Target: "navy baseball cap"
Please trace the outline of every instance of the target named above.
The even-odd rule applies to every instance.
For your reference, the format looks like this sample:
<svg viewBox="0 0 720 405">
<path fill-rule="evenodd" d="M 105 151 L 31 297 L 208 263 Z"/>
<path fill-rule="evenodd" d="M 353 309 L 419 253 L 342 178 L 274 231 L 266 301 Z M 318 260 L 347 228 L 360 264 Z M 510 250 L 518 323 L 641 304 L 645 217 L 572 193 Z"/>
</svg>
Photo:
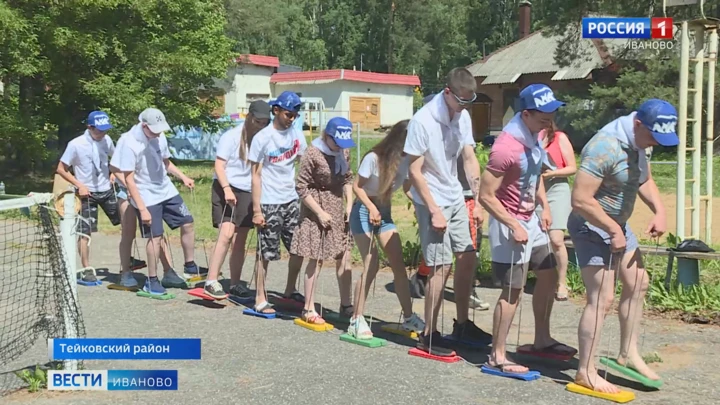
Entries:
<svg viewBox="0 0 720 405">
<path fill-rule="evenodd" d="M 666 101 L 658 99 L 649 99 L 638 108 L 636 117 L 644 126 L 650 130 L 654 139 L 662 146 L 674 146 L 678 145 L 679 141 L 676 131 L 677 121 L 677 112 L 674 106 Z"/>
<path fill-rule="evenodd" d="M 87 125 L 92 126 L 96 128 L 101 131 L 107 131 L 113 128 L 110 122 L 109 116 L 105 113 L 101 111 L 94 111 L 89 114 L 87 121 Z"/>
<path fill-rule="evenodd" d="M 279 95 L 276 99 L 270 102 L 270 106 L 277 106 L 281 108 L 286 110 L 295 112 L 299 111 L 302 103 L 299 96 L 295 93 L 290 91 L 285 91 Z"/>
<path fill-rule="evenodd" d="M 353 127 L 351 122 L 345 118 L 341 117 L 333 117 L 326 126 L 325 132 L 328 136 L 332 137 L 336 144 L 342 149 L 346 149 L 354 147 L 355 143 L 352 137 L 352 133 Z"/>
<path fill-rule="evenodd" d="M 546 85 L 542 84 L 531 84 L 524 88 L 519 95 L 520 99 L 521 109 L 526 110 L 537 110 L 544 113 L 553 113 L 561 107 L 566 103 L 556 100 L 552 89 Z"/>
</svg>

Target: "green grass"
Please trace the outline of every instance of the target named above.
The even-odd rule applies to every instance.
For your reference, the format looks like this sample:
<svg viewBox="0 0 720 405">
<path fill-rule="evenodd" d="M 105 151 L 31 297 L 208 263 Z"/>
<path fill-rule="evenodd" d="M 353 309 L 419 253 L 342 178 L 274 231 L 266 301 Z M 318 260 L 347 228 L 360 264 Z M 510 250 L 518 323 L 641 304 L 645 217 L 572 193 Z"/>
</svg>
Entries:
<svg viewBox="0 0 720 405">
<path fill-rule="evenodd" d="M 667 258 L 647 255 L 645 261 L 651 280 L 647 300 L 648 308 L 660 311 L 674 311 L 684 314 L 696 314 L 717 317 L 720 312 L 720 261 L 704 261 L 701 265 L 701 285 L 687 292 L 674 286 L 669 292 L 663 288 Z M 194 194 L 177 180 L 173 180 L 190 210 L 195 218 L 196 239 L 203 252 L 198 251 L 196 255 L 201 262 L 211 254 L 218 231 L 212 227 L 211 216 L 211 188 L 213 173 L 213 162 L 191 162 L 181 161 L 175 163 L 187 175 L 195 180 L 196 188 Z M 403 243 L 405 260 L 409 267 L 416 267 L 418 244 L 417 227 L 412 209 L 406 196 L 399 189 L 393 196 L 393 215 Z M 26 195 L 29 191 L 42 192 L 50 192 L 52 188 L 52 173 L 42 176 L 22 176 L 10 173 L 0 180 L 5 182 L 8 194 Z M 662 193 L 675 193 L 675 182 L 676 165 L 661 164 L 652 166 L 654 176 Z M 485 283 L 489 283 L 491 279 L 490 268 L 490 255 L 486 239 L 482 245 L 478 269 L 478 279 Z M 584 287 L 578 271 L 571 266 L 568 272 L 568 283 L 573 294 L 578 297 L 584 295 Z M 104 234 L 119 234 L 119 227 L 113 227 L 105 216 L 101 213 L 99 227 Z M 360 149 L 361 156 L 379 142 L 379 138 L 361 139 Z M 720 159 L 714 160 L 715 178 L 714 194 L 720 193 Z M 483 168 L 487 161 L 488 151 L 478 147 L 477 155 Z M 351 154 L 351 164 L 354 169 L 357 165 L 357 149 L 352 149 Z M 169 231 L 170 239 L 179 244 L 179 230 Z M 353 260 L 355 266 L 361 265 L 359 252 L 354 247 Z M 642 241 L 643 244 L 651 245 L 651 241 Z M 2 213 L 2 217 L 7 218 L 9 213 Z M 688 165 L 688 176 L 692 167 Z M 254 237 L 248 244 L 253 245 Z M 308 137 L 308 143 L 312 141 L 312 137 Z M 674 160 L 673 155 L 667 159 Z M 660 250 L 667 246 L 659 246 Z"/>
</svg>

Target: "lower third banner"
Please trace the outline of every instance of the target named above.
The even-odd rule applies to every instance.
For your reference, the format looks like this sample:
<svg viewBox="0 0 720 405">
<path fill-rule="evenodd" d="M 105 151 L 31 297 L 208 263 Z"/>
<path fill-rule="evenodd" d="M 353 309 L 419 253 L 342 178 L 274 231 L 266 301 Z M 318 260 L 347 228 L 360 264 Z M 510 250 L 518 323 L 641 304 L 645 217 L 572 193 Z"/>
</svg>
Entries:
<svg viewBox="0 0 720 405">
<path fill-rule="evenodd" d="M 77 371 L 49 370 L 47 384 L 48 390 L 97 390 L 106 391 L 149 390 L 178 390 L 178 370 L 81 370 Z"/>
</svg>

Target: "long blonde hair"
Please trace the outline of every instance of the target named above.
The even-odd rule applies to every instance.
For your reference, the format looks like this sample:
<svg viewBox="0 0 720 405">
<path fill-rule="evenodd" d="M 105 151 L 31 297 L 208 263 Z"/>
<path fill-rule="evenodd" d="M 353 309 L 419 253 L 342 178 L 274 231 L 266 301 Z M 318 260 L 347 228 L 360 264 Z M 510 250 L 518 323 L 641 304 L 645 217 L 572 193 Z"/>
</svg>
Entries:
<svg viewBox="0 0 720 405">
<path fill-rule="evenodd" d="M 386 204 L 391 201 L 393 188 L 397 173 L 403 157 L 403 149 L 407 135 L 407 127 L 410 120 L 402 120 L 394 125 L 382 141 L 377 144 L 369 151 L 365 154 L 372 152 L 376 154 L 379 178 L 379 184 L 378 197 L 381 203 Z"/>
<path fill-rule="evenodd" d="M 241 131 L 241 138 L 239 146 L 239 152 L 238 150 L 240 160 L 247 164 L 247 154 L 249 150 L 252 140 L 252 138 L 249 139 L 246 123 L 252 119 L 253 119 L 252 113 L 248 113 L 247 115 Z"/>
</svg>

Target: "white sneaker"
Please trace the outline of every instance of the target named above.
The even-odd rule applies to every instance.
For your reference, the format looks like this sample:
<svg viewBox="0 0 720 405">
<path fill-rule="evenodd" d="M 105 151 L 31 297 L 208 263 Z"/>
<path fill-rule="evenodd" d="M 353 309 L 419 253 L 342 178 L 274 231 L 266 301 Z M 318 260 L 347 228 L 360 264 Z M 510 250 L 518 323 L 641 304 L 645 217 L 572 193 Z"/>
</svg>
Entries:
<svg viewBox="0 0 720 405">
<path fill-rule="evenodd" d="M 476 309 L 484 311 L 489 310 L 490 306 L 490 304 L 481 300 L 477 295 L 474 291 L 470 298 L 469 303 L 470 308 Z"/>
<path fill-rule="evenodd" d="M 417 333 L 422 333 L 425 327 L 425 322 L 415 313 L 414 313 L 402 323 L 402 328 L 408 331 L 413 331 Z"/>
<path fill-rule="evenodd" d="M 357 339 L 363 340 L 372 339 L 373 335 L 372 332 L 363 316 L 360 316 L 354 319 L 351 319 L 350 325 L 348 328 L 347 333 Z"/>
<path fill-rule="evenodd" d="M 137 281 L 134 278 L 132 272 L 123 272 L 121 275 L 121 285 L 128 288 L 137 287 L 138 285 Z"/>
</svg>

